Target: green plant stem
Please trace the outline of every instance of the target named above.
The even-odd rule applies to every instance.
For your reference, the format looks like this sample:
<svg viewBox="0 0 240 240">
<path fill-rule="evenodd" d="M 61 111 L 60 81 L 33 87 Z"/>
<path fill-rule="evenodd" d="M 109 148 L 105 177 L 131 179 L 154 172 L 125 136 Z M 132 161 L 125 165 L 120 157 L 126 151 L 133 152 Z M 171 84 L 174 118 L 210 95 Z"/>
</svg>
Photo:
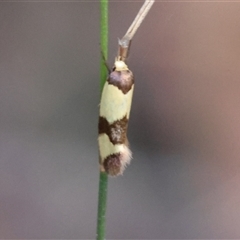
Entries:
<svg viewBox="0 0 240 240">
<path fill-rule="evenodd" d="M 105 240 L 106 218 L 107 199 L 108 179 L 108 175 L 104 172 L 100 171 L 99 180 L 98 206 L 97 228 L 97 232 L 96 239 L 99 240 Z M 100 28 L 101 48 L 101 52 L 104 56 L 105 60 L 107 60 L 108 50 L 108 0 L 101 0 L 101 20 L 100 24 L 101 24 Z M 103 88 L 108 73 L 103 56 L 101 56 L 100 71 L 100 85 L 101 93 Z"/>
<path fill-rule="evenodd" d="M 104 172 L 100 172 L 99 187 L 98 206 L 98 210 L 97 229 L 97 240 L 103 240 L 105 239 L 106 221 L 106 216 L 107 198 L 107 193 L 108 179 L 108 175 Z"/>
<path fill-rule="evenodd" d="M 105 61 L 101 55 L 100 74 L 100 83 L 101 93 L 107 77 L 108 71 L 106 67 L 105 59 L 106 60 L 107 60 L 108 54 L 108 0 L 101 0 L 101 20 L 100 25 L 101 23 L 100 30 L 101 28 L 100 33 L 101 49 L 101 53 L 104 55 Z"/>
</svg>

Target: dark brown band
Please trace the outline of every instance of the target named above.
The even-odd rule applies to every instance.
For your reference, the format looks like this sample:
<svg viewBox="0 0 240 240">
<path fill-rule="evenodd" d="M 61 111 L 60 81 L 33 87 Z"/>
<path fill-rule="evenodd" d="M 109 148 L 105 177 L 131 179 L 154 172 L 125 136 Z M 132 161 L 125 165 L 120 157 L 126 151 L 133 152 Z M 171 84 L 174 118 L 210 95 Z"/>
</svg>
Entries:
<svg viewBox="0 0 240 240">
<path fill-rule="evenodd" d="M 118 71 L 115 70 L 111 72 L 107 80 L 109 84 L 116 86 L 120 90 L 125 94 L 128 93 L 129 89 L 130 91 L 134 83 L 134 78 L 132 73 L 130 70 L 126 70 Z"/>
<path fill-rule="evenodd" d="M 107 134 L 110 140 L 113 144 L 126 144 L 127 142 L 127 134 L 128 120 L 126 115 L 120 120 L 118 120 L 114 122 L 111 124 L 110 125 L 106 119 L 106 118 L 100 116 L 99 119 L 98 130 L 99 128 L 99 134 L 103 134 L 103 133 Z"/>
</svg>

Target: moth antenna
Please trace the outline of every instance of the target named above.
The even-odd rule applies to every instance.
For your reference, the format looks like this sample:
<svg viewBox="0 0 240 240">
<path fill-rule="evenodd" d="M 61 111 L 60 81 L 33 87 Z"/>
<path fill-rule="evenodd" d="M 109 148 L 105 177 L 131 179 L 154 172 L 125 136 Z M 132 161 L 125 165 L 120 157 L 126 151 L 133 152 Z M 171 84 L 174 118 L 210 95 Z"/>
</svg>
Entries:
<svg viewBox="0 0 240 240">
<path fill-rule="evenodd" d="M 137 30 L 140 26 L 143 20 L 144 20 L 152 6 L 155 1 L 156 0 L 146 0 L 141 8 L 138 13 L 131 25 L 127 31 L 123 39 L 129 39 L 129 41 L 132 40 L 133 37 Z"/>
<path fill-rule="evenodd" d="M 128 55 L 129 50 L 132 39 L 134 36 L 137 30 L 140 26 L 143 21 L 144 20 L 155 1 L 156 0 L 145 0 L 145 1 L 134 20 L 127 31 L 123 38 L 118 40 L 119 47 L 118 54 L 118 59 L 124 61 L 125 61 Z"/>
</svg>

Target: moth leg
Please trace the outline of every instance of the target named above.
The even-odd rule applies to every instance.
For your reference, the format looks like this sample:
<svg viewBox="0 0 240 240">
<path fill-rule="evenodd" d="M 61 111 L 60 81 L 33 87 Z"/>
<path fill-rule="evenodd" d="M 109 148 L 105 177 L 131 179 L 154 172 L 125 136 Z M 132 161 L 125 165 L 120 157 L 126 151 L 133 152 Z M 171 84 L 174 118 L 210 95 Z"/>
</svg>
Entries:
<svg viewBox="0 0 240 240">
<path fill-rule="evenodd" d="M 102 50 L 101 49 L 101 53 L 102 59 L 106 68 L 108 69 L 108 71 L 109 75 L 112 71 L 110 67 L 109 68 L 109 64 L 108 64 L 106 59 Z"/>
</svg>

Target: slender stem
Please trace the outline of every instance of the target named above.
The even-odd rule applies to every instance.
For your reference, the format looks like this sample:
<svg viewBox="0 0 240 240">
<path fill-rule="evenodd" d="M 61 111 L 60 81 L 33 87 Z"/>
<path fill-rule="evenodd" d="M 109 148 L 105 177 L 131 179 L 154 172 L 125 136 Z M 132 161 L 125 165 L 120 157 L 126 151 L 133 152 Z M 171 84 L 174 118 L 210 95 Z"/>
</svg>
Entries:
<svg viewBox="0 0 240 240">
<path fill-rule="evenodd" d="M 108 71 L 105 64 L 108 56 L 108 0 L 101 0 L 101 18 L 100 25 L 101 23 L 100 30 L 100 37 L 101 43 L 100 41 L 101 47 L 101 52 L 103 55 L 102 57 L 101 55 L 100 72 L 100 87 L 102 92 L 103 87 L 107 77 Z"/>
<path fill-rule="evenodd" d="M 107 199 L 108 175 L 104 172 L 100 172 L 99 187 L 98 206 L 98 210 L 97 229 L 97 235 L 96 239 L 99 240 L 103 240 L 105 239 L 106 221 L 106 215 Z"/>
<path fill-rule="evenodd" d="M 100 171 L 99 180 L 98 206 L 97 228 L 97 232 L 96 239 L 99 240 L 104 240 L 105 238 L 106 213 L 107 201 L 108 178 L 108 175 L 104 172 Z M 100 34 L 101 38 L 101 51 L 105 59 L 107 60 L 108 50 L 108 0 L 101 0 L 101 24 L 100 28 L 101 30 Z M 100 69 L 100 83 L 101 93 L 103 88 L 103 87 L 107 77 L 108 72 L 106 67 L 105 65 L 105 61 L 102 56 L 101 58 Z"/>
</svg>

